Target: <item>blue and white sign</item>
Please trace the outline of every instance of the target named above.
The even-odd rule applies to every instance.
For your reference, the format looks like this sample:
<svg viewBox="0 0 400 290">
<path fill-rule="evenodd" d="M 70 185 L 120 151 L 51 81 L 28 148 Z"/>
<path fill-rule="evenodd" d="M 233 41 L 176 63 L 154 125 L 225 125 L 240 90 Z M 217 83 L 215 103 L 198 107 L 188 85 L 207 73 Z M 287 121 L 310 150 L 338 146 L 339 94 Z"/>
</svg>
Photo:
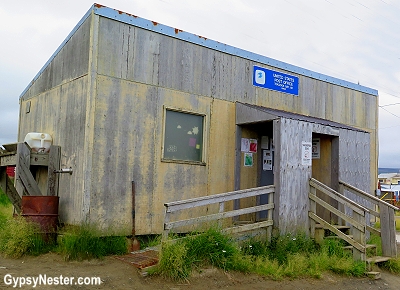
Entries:
<svg viewBox="0 0 400 290">
<path fill-rule="evenodd" d="M 256 86 L 281 92 L 291 94 L 298 96 L 299 81 L 298 77 L 271 70 L 256 66 L 253 66 L 253 85 Z"/>
</svg>

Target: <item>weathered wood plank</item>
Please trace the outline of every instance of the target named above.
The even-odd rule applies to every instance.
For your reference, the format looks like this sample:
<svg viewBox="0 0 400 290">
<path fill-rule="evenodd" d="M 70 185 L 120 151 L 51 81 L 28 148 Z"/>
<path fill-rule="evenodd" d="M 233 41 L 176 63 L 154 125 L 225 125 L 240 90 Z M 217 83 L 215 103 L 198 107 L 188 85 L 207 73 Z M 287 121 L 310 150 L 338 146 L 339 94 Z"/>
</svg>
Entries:
<svg viewBox="0 0 400 290">
<path fill-rule="evenodd" d="M 275 189 L 273 185 L 267 186 L 230 192 L 196 198 L 179 201 L 167 203 L 163 204 L 167 209 L 168 212 L 173 212 L 194 207 L 229 201 L 243 198 L 247 197 L 251 197 L 274 192 Z"/>
<path fill-rule="evenodd" d="M 48 166 L 49 162 L 49 154 L 45 153 L 35 153 L 31 152 L 30 157 L 30 165 L 41 166 Z"/>
<path fill-rule="evenodd" d="M 314 179 L 310 179 L 310 186 L 312 186 L 316 187 L 316 189 L 321 191 L 338 201 L 339 201 L 346 206 L 350 208 L 360 214 L 364 214 L 362 213 L 366 212 L 370 213 L 368 209 L 358 204 L 346 197 L 326 186 L 318 181 Z"/>
<path fill-rule="evenodd" d="M 204 216 L 188 219 L 165 223 L 165 229 L 170 229 L 178 227 L 191 225 L 204 222 L 222 219 L 236 216 L 246 214 L 253 213 L 264 210 L 269 210 L 274 208 L 274 204 L 265 204 L 263 205 L 262 205 L 236 210 Z"/>
<path fill-rule="evenodd" d="M 321 224 L 328 229 L 347 242 L 356 248 L 360 251 L 365 251 L 365 247 L 359 243 L 355 241 L 336 228 L 332 225 L 316 215 L 310 212 L 309 213 L 309 217 L 313 219 L 317 222 Z"/>
<path fill-rule="evenodd" d="M 312 219 L 310 219 L 310 234 L 312 238 L 315 238 L 315 236 L 316 222 Z M 311 213 L 316 214 L 316 202 L 310 196 L 310 212 L 313 212 Z M 316 197 L 316 188 L 310 186 L 310 195 L 313 195 L 311 196 Z"/>
<path fill-rule="evenodd" d="M 361 190 L 353 186 L 342 181 L 339 181 L 340 184 L 343 184 L 344 188 L 350 192 L 358 196 L 363 198 L 376 205 L 379 205 L 383 203 L 387 205 L 390 209 L 391 208 L 396 211 L 400 209 L 388 203 L 367 193 L 367 192 Z"/>
<path fill-rule="evenodd" d="M 37 183 L 24 159 L 25 159 L 21 154 L 19 157 L 19 164 L 18 168 L 19 168 L 18 174 L 18 178 L 21 180 L 24 187 L 28 194 L 29 195 L 42 195 L 42 194 Z"/>
<path fill-rule="evenodd" d="M 16 152 L 12 154 L 2 155 L 0 157 L 0 166 L 15 166 L 16 164 Z"/>
<path fill-rule="evenodd" d="M 310 199 L 319 204 L 323 207 L 327 209 L 331 212 L 335 214 L 344 220 L 348 222 L 361 231 L 365 231 L 365 222 L 363 223 L 361 223 L 354 219 L 348 216 L 321 199 L 314 195 L 310 193 L 309 196 Z"/>
<path fill-rule="evenodd" d="M 366 227 L 367 231 L 374 233 L 374 234 L 379 236 L 380 238 L 381 236 L 381 231 L 372 227 L 368 225 Z"/>
<path fill-rule="evenodd" d="M 357 223 L 365 223 L 365 215 L 361 215 L 356 212 L 353 211 L 353 216 L 354 222 L 350 222 L 353 226 L 351 229 L 352 234 L 355 241 L 365 246 L 366 242 L 365 236 L 366 230 L 366 225 L 364 224 L 364 228 L 360 229 L 356 226 L 355 226 Z M 366 257 L 366 251 L 360 251 L 357 249 L 353 248 L 353 259 L 358 260 L 365 261 Z"/>
<path fill-rule="evenodd" d="M 55 171 L 60 169 L 60 167 L 61 147 L 52 145 L 50 148 L 50 151 L 48 157 L 48 170 L 47 191 L 47 195 L 50 196 L 57 196 L 58 194 L 58 175 Z"/>
<path fill-rule="evenodd" d="M 380 220 L 381 224 L 381 230 L 382 236 L 381 234 L 382 246 L 382 255 L 390 257 L 397 257 L 397 250 L 396 233 L 395 224 L 394 213 L 393 209 L 386 205 L 381 205 L 380 208 L 381 216 Z"/>
<path fill-rule="evenodd" d="M 222 232 L 230 234 L 233 234 L 248 231 L 260 228 L 267 227 L 269 228 L 274 225 L 273 220 L 268 220 L 264 221 L 255 223 L 238 226 L 224 229 L 223 228 Z"/>
</svg>

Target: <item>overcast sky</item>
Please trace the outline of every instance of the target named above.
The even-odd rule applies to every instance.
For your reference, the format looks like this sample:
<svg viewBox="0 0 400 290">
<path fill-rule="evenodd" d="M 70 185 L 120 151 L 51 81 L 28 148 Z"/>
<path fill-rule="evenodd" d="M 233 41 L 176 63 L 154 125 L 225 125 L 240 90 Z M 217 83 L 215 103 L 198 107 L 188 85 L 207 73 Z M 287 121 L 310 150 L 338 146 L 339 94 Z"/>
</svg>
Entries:
<svg viewBox="0 0 400 290">
<path fill-rule="evenodd" d="M 288 63 L 379 90 L 379 167 L 400 167 L 400 105 L 390 105 L 400 103 L 400 0 L 394 0 L 196 0 L 101 0 L 100 4 L 224 43 Z M 93 1 L 83 0 L 18 0 L 12 1 L 0 0 L 0 120 L 0 144 L 17 142 L 17 133 L 20 95 L 29 83 L 92 5 Z"/>
</svg>

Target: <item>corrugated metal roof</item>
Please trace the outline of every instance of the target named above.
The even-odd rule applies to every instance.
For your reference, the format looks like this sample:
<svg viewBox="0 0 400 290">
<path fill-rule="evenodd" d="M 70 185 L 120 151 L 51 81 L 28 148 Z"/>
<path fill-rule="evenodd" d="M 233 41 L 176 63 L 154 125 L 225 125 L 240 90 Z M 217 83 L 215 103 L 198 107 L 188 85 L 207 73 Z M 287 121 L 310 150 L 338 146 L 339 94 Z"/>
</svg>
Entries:
<svg viewBox="0 0 400 290">
<path fill-rule="evenodd" d="M 267 113 L 273 115 L 277 116 L 277 118 L 284 118 L 302 121 L 333 127 L 337 128 L 350 130 L 369 133 L 367 131 L 363 130 L 353 127 L 342 124 L 337 122 L 331 121 L 325 119 L 308 116 L 290 112 L 274 109 L 261 106 L 254 105 L 246 103 L 238 102 L 239 103 L 250 107 Z"/>
<path fill-rule="evenodd" d="M 21 98 L 55 57 L 62 48 L 92 12 L 97 15 L 118 21 L 175 38 L 215 50 L 254 61 L 258 63 L 274 67 L 283 70 L 305 76 L 351 89 L 376 96 L 378 96 L 378 91 L 374 89 L 322 74 L 267 57 L 212 40 L 204 37 L 193 34 L 152 21 L 98 4 L 94 4 L 75 27 L 30 83 L 19 97 Z"/>
</svg>

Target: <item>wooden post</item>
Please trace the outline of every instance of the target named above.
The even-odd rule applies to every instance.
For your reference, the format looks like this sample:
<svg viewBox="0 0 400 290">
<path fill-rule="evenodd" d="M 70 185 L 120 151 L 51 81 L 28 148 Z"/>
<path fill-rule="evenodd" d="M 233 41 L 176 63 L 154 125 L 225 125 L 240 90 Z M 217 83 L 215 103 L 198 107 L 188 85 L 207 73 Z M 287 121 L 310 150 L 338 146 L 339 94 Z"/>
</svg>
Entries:
<svg viewBox="0 0 400 290">
<path fill-rule="evenodd" d="M 311 238 L 315 239 L 315 230 L 316 222 L 312 219 L 310 217 L 310 234 Z M 316 214 L 316 202 L 313 200 L 309 199 L 310 205 L 310 212 Z M 309 186 L 310 194 L 313 194 L 311 195 L 316 196 L 316 188 L 310 185 Z"/>
<path fill-rule="evenodd" d="M 380 204 L 380 215 L 381 229 L 382 251 L 382 255 L 388 257 L 397 257 L 397 251 L 396 234 L 395 223 L 394 210 L 390 208 L 384 204 Z"/>
<path fill-rule="evenodd" d="M 344 196 L 344 185 L 341 183 L 339 183 L 339 187 L 338 185 L 339 190 L 338 192 L 342 195 Z M 345 213 L 344 206 L 342 203 L 339 203 L 338 206 L 338 210 L 342 212 L 343 213 Z M 342 225 L 343 226 L 345 225 L 345 221 L 342 218 L 338 217 L 338 225 Z"/>
<path fill-rule="evenodd" d="M 30 150 L 29 146 L 25 143 L 18 143 L 17 150 L 16 178 L 16 188 L 20 196 L 25 195 L 31 195 L 38 196 L 42 195 L 42 194 L 37 183 L 30 170 Z"/>
<path fill-rule="evenodd" d="M 356 221 L 363 225 L 363 229 L 362 231 L 353 226 L 352 231 L 353 239 L 363 246 L 364 246 L 364 250 L 362 251 L 359 250 L 355 247 L 353 247 L 353 259 L 355 260 L 366 261 L 366 248 L 365 250 L 366 240 L 365 236 L 366 230 L 366 219 L 365 212 L 363 216 L 355 211 L 353 211 L 353 213 L 352 218 Z"/>
<path fill-rule="evenodd" d="M 168 212 L 168 208 L 165 204 L 164 207 L 165 207 L 164 222 L 164 229 L 162 237 L 162 242 L 166 242 L 168 239 L 168 237 L 170 230 L 166 228 L 166 224 L 170 221 L 170 213 Z"/>
<path fill-rule="evenodd" d="M 52 145 L 50 148 L 48 164 L 48 172 L 47 191 L 47 195 L 50 196 L 58 196 L 58 174 L 54 171 L 60 169 L 60 165 L 61 147 Z"/>
<path fill-rule="evenodd" d="M 224 204 L 225 204 L 224 202 L 220 202 L 219 205 L 219 213 L 225 212 L 224 211 L 224 207 L 225 209 Z M 223 225 L 222 223 L 222 219 L 219 219 L 218 221 L 218 225 L 221 230 Z"/>
<path fill-rule="evenodd" d="M 267 238 L 268 242 L 270 242 L 272 238 L 272 232 L 273 226 L 268 226 L 267 229 Z M 273 204 L 274 200 L 274 193 L 269 193 L 268 200 L 268 204 Z M 268 221 L 272 221 L 273 219 L 273 209 L 269 209 L 271 210 L 268 210 Z"/>
</svg>

